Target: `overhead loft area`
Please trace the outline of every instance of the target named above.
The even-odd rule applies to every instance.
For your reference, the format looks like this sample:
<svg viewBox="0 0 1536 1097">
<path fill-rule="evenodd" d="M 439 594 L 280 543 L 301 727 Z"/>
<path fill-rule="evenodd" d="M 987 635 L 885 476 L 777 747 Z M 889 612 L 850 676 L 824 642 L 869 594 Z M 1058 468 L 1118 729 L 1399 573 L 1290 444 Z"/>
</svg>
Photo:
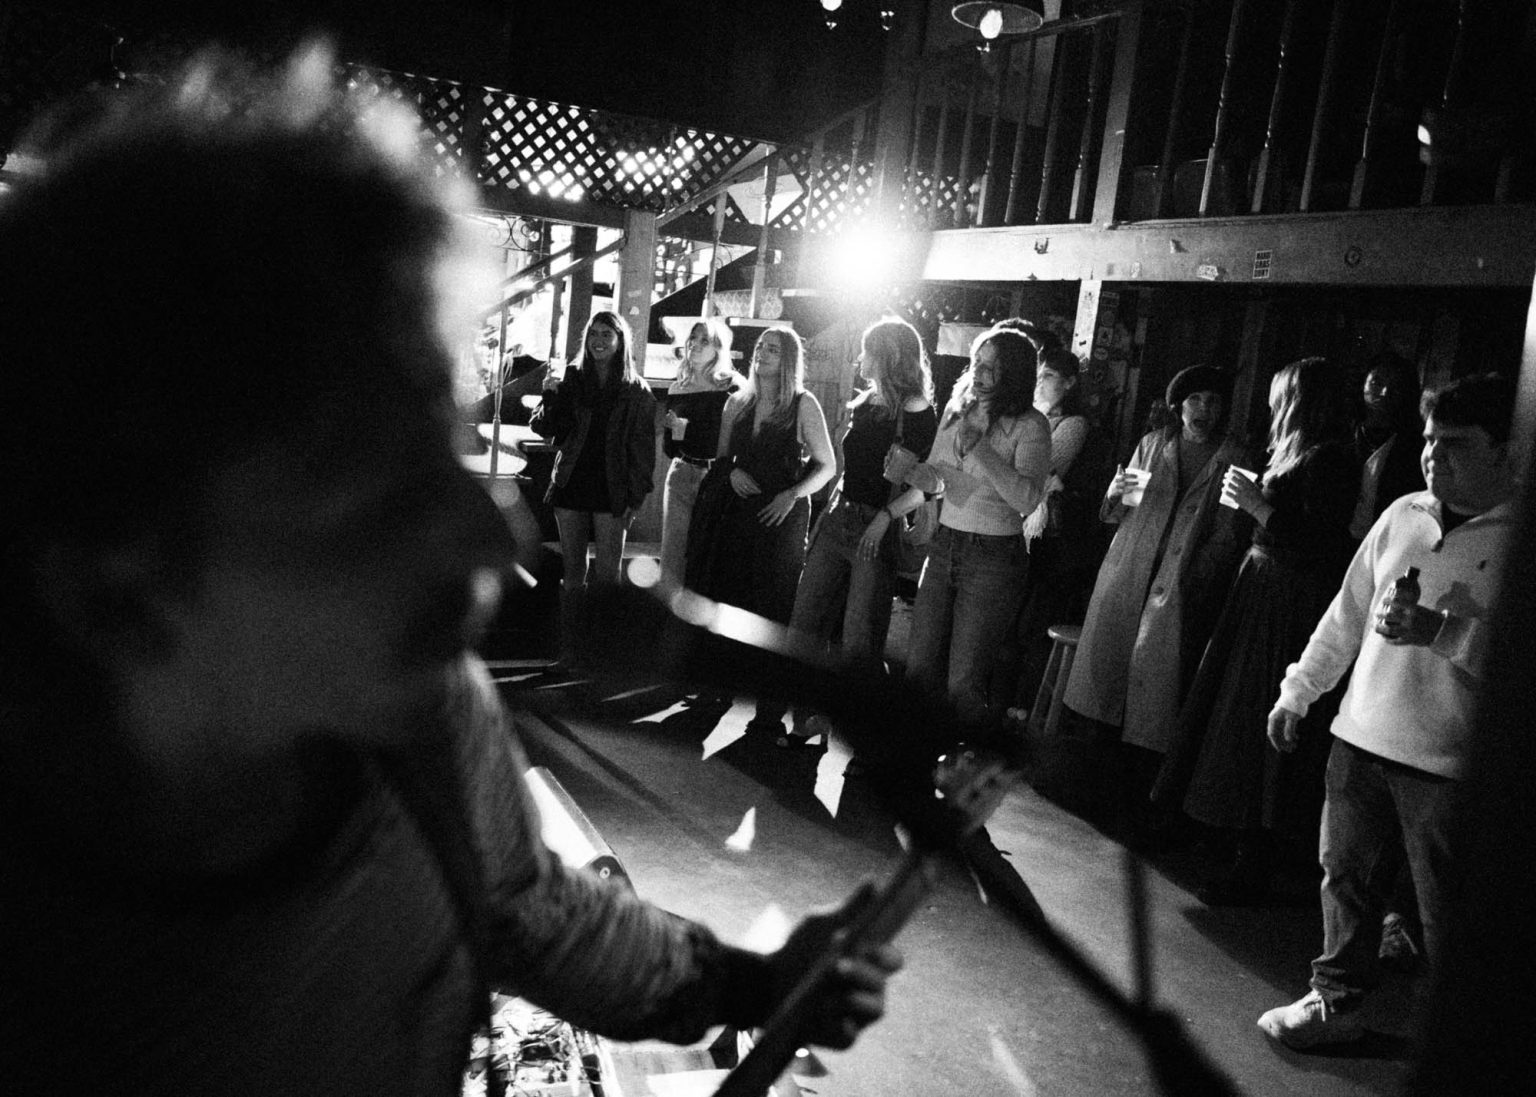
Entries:
<svg viewBox="0 0 1536 1097">
<path fill-rule="evenodd" d="M 887 83 L 880 101 L 812 138 L 812 163 L 837 163 L 841 225 L 863 220 L 915 234 L 915 273 L 926 280 L 968 282 L 1077 279 L 1460 286 L 1529 285 L 1536 246 L 1531 67 L 1536 21 L 1528 2 L 1495 13 L 1467 4 L 1259 4 L 1238 0 L 1167 3 L 1126 0 L 1080 17 L 1053 21 L 1030 33 L 1001 37 L 983 51 L 970 42 L 925 57 Z"/>
<path fill-rule="evenodd" d="M 1536 58 L 1536 16 L 1527 0 L 1493 11 L 1454 0 L 1386 4 L 1171 0 L 1047 1 L 1045 25 L 1024 34 L 1002 34 L 981 51 L 976 37 L 924 54 L 923 37 L 901 23 L 889 38 L 883 94 L 790 145 L 516 94 L 428 75 L 348 65 L 347 78 L 371 93 L 407 101 L 424 119 L 423 147 L 446 171 L 475 179 L 488 212 L 620 230 L 627 210 L 658 214 L 661 238 L 774 249 L 769 286 L 813 288 L 832 278 L 815 239 L 842 239 L 860 228 L 906 244 L 886 262 L 895 278 L 960 283 L 1115 280 L 1478 286 L 1528 284 L 1536 248 L 1531 61 Z M 36 106 L 103 78 L 119 56 L 100 24 L 24 4 L 13 7 L 1 34 L 0 145 L 7 146 Z M 150 42 L 131 52 L 168 64 L 178 58 L 164 42 Z M 763 178 L 770 169 L 777 183 L 765 219 Z"/>
</svg>

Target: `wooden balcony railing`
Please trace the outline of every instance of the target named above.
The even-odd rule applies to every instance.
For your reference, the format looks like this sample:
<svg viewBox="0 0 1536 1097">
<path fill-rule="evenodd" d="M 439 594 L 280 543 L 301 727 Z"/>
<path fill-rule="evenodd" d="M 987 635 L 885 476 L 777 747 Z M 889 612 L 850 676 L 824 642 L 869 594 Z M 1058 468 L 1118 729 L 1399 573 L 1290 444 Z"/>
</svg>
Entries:
<svg viewBox="0 0 1536 1097">
<path fill-rule="evenodd" d="M 868 140 L 882 105 L 876 102 L 812 136 L 804 167 L 819 198 L 815 214 L 796 226 L 825 232 L 864 211 L 875 192 L 900 194 L 885 214 L 908 228 L 937 229 L 1526 202 L 1536 196 L 1532 138 L 1536 136 L 1536 5 L 1526 0 L 1497 5 L 1451 0 L 1128 0 L 1108 11 L 1054 22 L 981 51 L 969 45 L 927 58 L 918 74 L 907 148 L 881 158 Z M 875 178 L 874 165 L 893 161 L 905 165 L 897 185 Z"/>
</svg>

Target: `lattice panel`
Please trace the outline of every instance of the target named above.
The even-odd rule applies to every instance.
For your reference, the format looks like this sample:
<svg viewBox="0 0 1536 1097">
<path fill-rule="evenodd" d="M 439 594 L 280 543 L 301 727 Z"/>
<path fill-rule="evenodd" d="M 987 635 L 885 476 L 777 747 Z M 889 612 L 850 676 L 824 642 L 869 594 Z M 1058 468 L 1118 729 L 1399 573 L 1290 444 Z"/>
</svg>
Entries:
<svg viewBox="0 0 1536 1097">
<path fill-rule="evenodd" d="M 669 123 L 531 99 L 427 77 L 350 65 L 338 66 L 338 77 L 360 94 L 403 103 L 421 119 L 420 149 L 441 174 L 471 173 L 483 185 L 552 197 L 658 211 L 678 206 L 709 186 L 755 146 L 750 140 Z M 111 31 L 31 4 L 16 5 L 0 38 L 0 152 L 42 106 L 105 75 L 111 52 Z M 153 34 L 130 37 L 123 54 L 135 56 L 128 66 L 152 77 L 173 71 L 184 58 L 188 44 L 172 36 L 163 42 Z M 820 224 L 835 225 L 847 214 L 837 200 L 846 191 L 855 204 L 867 200 L 867 177 L 844 166 L 838 189 L 821 198 Z M 776 220 L 784 226 L 805 218 L 804 196 Z M 751 218 L 727 198 L 729 220 L 744 223 Z M 805 169 L 805 151 L 785 148 L 785 156 L 793 154 L 802 174 Z"/>
<path fill-rule="evenodd" d="M 463 135 L 465 126 L 467 97 L 462 86 L 451 82 L 346 64 L 339 69 L 349 87 L 380 98 L 404 103 L 420 118 L 422 127 L 419 142 L 422 155 L 431 161 L 438 174 L 462 174 L 464 167 Z"/>
<path fill-rule="evenodd" d="M 805 226 L 805 217 L 811 190 L 810 166 L 811 150 L 803 146 L 780 147 L 779 155 L 782 168 L 794 175 L 801 188 L 801 194 L 772 221 L 775 226 L 791 230 L 803 230 Z"/>
<path fill-rule="evenodd" d="M 926 230 L 952 227 L 954 222 L 954 203 L 961 190 L 962 182 L 954 176 L 940 176 L 936 192 L 932 175 L 920 171 L 916 176 L 909 177 L 903 193 L 898 215 L 903 227 L 912 230 Z"/>
<path fill-rule="evenodd" d="M 873 192 L 874 164 L 864 160 L 852 165 L 845 156 L 840 159 L 824 155 L 819 170 L 805 196 L 791 209 L 797 212 L 795 227 L 814 232 L 827 233 L 835 232 L 867 209 Z"/>
<path fill-rule="evenodd" d="M 563 198 L 658 211 L 675 206 L 707 186 L 752 147 L 751 141 L 673 125 L 488 91 L 481 100 L 486 116 L 481 140 L 480 179 L 488 185 Z"/>
</svg>

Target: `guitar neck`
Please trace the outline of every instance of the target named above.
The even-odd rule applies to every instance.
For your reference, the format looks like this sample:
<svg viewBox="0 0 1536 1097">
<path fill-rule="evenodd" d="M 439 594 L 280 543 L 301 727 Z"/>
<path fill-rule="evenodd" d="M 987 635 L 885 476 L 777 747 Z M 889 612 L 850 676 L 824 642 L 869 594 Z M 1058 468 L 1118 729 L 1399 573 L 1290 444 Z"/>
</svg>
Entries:
<svg viewBox="0 0 1536 1097">
<path fill-rule="evenodd" d="M 836 934 L 780 1005 L 757 1038 L 752 1049 L 722 1082 L 714 1097 L 761 1097 L 787 1069 L 803 1042 L 809 1009 L 839 958 L 891 940 L 932 890 L 933 854 L 913 850 L 905 853 L 895 870 L 847 927 Z"/>
</svg>

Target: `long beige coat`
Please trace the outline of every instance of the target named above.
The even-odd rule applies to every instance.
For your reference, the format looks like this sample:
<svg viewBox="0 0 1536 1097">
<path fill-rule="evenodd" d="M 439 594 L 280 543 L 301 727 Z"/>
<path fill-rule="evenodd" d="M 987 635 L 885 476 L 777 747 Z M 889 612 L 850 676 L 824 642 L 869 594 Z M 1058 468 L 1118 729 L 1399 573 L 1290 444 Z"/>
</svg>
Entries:
<svg viewBox="0 0 1536 1097">
<path fill-rule="evenodd" d="M 1122 728 L 1124 742 L 1165 753 L 1170 744 L 1179 707 L 1251 535 L 1252 522 L 1244 512 L 1219 505 L 1222 475 L 1229 464 L 1255 469 L 1245 448 L 1229 440 L 1222 445 L 1181 496 L 1177 492 L 1180 436 L 1159 431 L 1141 438 L 1128 466 L 1152 471 L 1141 506 L 1133 508 L 1105 498 L 1100 517 L 1120 525 L 1098 574 L 1066 692 L 1065 703 L 1079 713 Z"/>
</svg>

